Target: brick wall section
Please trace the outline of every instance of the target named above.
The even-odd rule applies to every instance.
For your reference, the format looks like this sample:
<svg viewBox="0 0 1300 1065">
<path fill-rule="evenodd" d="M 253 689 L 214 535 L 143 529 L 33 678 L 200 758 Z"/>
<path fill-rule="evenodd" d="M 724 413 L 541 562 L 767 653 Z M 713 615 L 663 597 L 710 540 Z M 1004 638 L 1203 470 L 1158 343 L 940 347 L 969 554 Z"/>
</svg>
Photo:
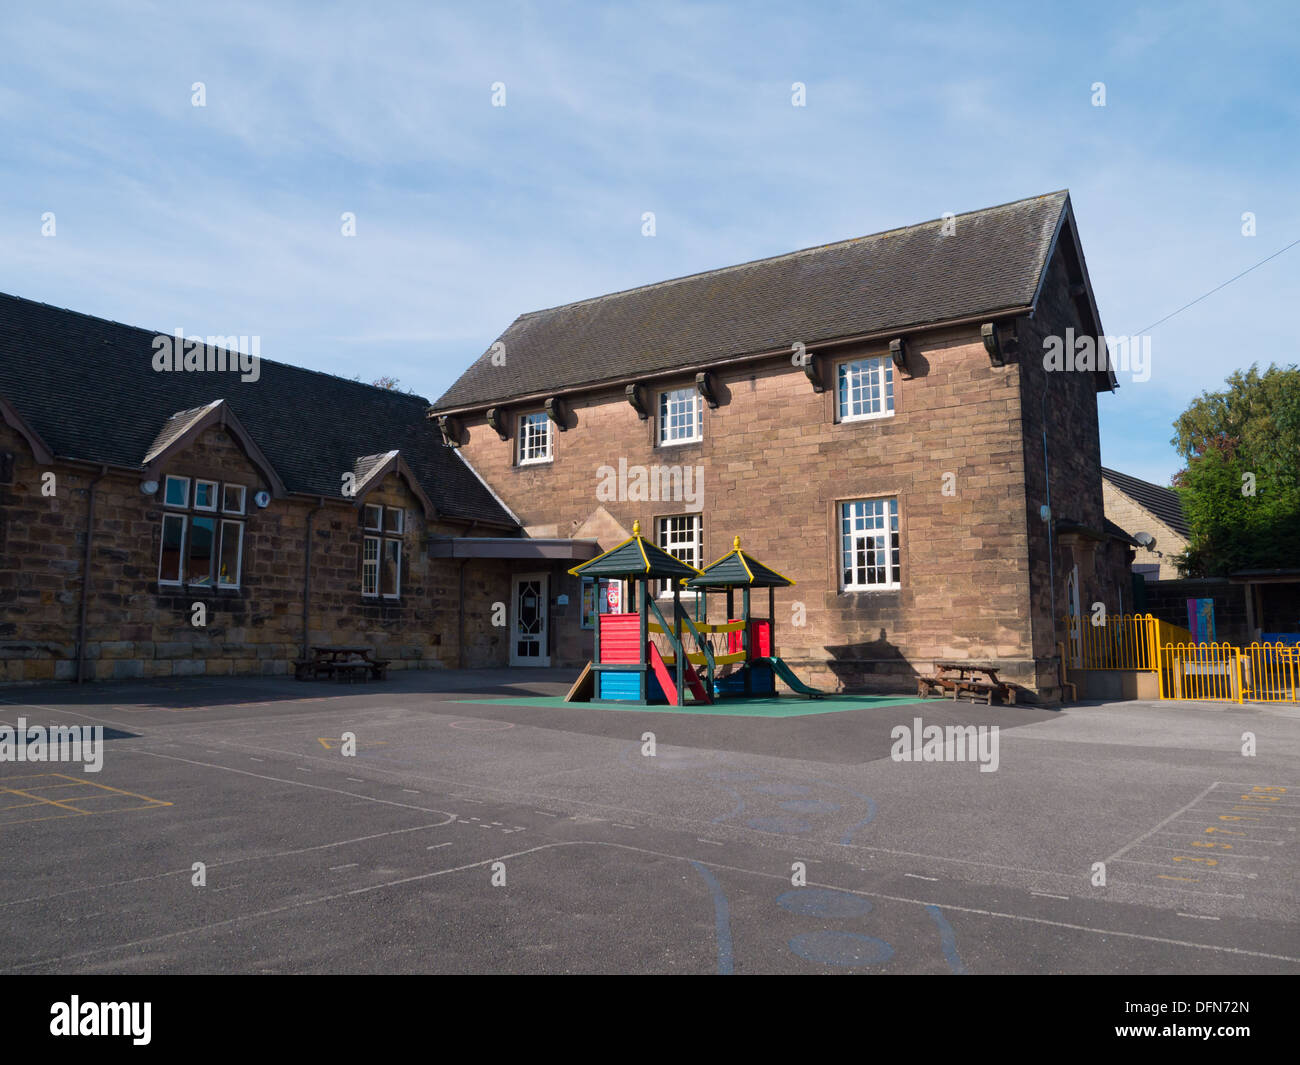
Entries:
<svg viewBox="0 0 1300 1065">
<path fill-rule="evenodd" d="M 110 471 L 97 488 L 86 637 L 87 677 L 95 680 L 181 675 L 287 675 L 303 647 L 303 603 L 308 519 L 312 530 L 310 643 L 368 644 L 395 669 L 453 667 L 458 664 L 460 562 L 426 557 L 425 536 L 463 533 L 463 525 L 426 521 L 418 503 L 398 474 L 389 475 L 365 500 L 406 508 L 401 601 L 375 601 L 361 597 L 361 508 L 344 500 L 274 499 L 265 510 L 254 506 L 252 495 L 268 487 L 237 443 L 219 428 L 210 429 L 166 466 L 162 474 L 231 481 L 247 485 L 242 584 L 239 590 L 158 585 L 157 576 L 163 511 L 160 498 L 141 495 L 139 474 Z M 88 486 L 98 472 L 56 465 L 57 493 L 52 499 L 40 496 L 41 473 L 24 440 L 0 424 L 0 455 L 9 455 L 10 483 L 0 483 L 2 565 L 0 582 L 0 683 L 74 678 Z M 490 626 L 490 603 L 509 599 L 508 566 L 492 561 L 466 562 L 465 665 L 505 665 L 504 630 Z M 194 602 L 206 604 L 207 625 L 199 629 L 190 622 Z"/>
<path fill-rule="evenodd" d="M 702 443 L 656 448 L 654 418 L 641 421 L 619 390 L 574 400 L 567 432 L 555 434 L 555 460 L 543 466 L 516 466 L 513 438 L 503 442 L 483 420 L 468 419 L 465 454 L 535 536 L 569 536 L 602 505 L 628 531 L 635 519 L 653 536 L 657 517 L 688 512 L 687 502 L 603 501 L 597 497 L 600 466 L 692 465 L 705 467 L 702 506 L 706 562 L 725 553 L 738 533 L 745 549 L 799 583 L 777 595 L 778 650 L 806 676 L 821 683 L 896 689 L 934 657 L 989 658 L 1021 663 L 1029 658 L 1029 634 L 1023 607 L 1027 594 L 1018 383 L 1015 367 L 992 368 L 975 331 L 932 336 L 913 350 L 914 377 L 896 381 L 896 413 L 892 418 L 835 424 L 833 389 L 817 395 L 801 370 L 784 361 L 718 373 L 720 408 L 705 411 Z M 903 587 L 896 591 L 843 593 L 838 590 L 837 501 L 885 494 L 899 497 Z M 557 642 L 566 663 L 577 663 L 591 654 L 590 633 L 577 633 L 575 613 Z M 842 357 L 887 354 L 882 345 L 844 349 Z M 942 495 L 944 473 L 956 474 L 956 496 Z M 807 612 L 803 628 L 791 624 L 796 602 Z M 685 377 L 656 384 L 656 390 L 692 384 Z M 559 589 L 577 601 L 577 583 Z M 714 620 L 722 615 L 720 598 L 710 611 Z"/>
<path fill-rule="evenodd" d="M 1157 580 L 1171 580 L 1179 578 L 1179 571 L 1172 561 L 1173 556 L 1186 549 L 1187 540 L 1152 513 L 1108 481 L 1103 480 L 1105 515 L 1131 535 L 1140 532 L 1150 533 L 1157 542 L 1150 548 L 1135 548 L 1135 564 L 1159 565 Z"/>
</svg>

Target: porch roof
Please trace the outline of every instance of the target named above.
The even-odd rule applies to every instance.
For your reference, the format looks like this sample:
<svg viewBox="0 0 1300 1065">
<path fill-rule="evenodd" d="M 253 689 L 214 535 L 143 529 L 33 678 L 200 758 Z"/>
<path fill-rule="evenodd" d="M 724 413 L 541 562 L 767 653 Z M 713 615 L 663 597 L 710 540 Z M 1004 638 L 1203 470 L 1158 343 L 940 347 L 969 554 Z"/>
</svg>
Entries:
<svg viewBox="0 0 1300 1065">
<path fill-rule="evenodd" d="M 427 543 L 429 557 L 459 559 L 480 558 L 581 561 L 596 557 L 601 551 L 598 541 L 592 539 L 497 537 L 430 537 Z"/>
</svg>

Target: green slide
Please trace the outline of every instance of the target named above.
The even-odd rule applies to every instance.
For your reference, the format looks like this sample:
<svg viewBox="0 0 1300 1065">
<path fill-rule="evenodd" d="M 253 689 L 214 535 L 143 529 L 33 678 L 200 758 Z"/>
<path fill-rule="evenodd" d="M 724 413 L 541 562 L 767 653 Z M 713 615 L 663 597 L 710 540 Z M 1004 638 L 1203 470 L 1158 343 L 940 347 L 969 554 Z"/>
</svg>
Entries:
<svg viewBox="0 0 1300 1065">
<path fill-rule="evenodd" d="M 823 698 L 827 693 L 804 684 L 779 657 L 771 656 L 764 660 L 770 664 L 776 675 L 795 693 L 813 698 Z"/>
</svg>

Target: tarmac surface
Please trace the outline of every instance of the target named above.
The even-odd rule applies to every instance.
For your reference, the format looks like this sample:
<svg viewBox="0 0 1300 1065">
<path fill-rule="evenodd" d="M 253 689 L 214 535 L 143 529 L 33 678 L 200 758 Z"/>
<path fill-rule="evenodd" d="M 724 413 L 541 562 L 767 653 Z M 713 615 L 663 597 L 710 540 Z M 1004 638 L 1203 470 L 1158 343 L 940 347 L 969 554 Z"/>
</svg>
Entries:
<svg viewBox="0 0 1300 1065">
<path fill-rule="evenodd" d="M 2 690 L 0 724 L 104 726 L 102 771 L 67 762 L 0 762 L 0 971 L 9 973 L 372 972 L 1300 973 L 1300 709 L 1290 706 L 1138 702 L 1048 707 L 867 700 L 860 709 L 791 699 L 800 713 L 776 717 L 670 713 L 559 702 L 572 671 L 395 672 L 387 682 L 352 685 L 254 677 Z M 997 726 L 996 769 L 972 742 L 963 761 L 894 760 L 892 729 L 922 725 Z"/>
</svg>

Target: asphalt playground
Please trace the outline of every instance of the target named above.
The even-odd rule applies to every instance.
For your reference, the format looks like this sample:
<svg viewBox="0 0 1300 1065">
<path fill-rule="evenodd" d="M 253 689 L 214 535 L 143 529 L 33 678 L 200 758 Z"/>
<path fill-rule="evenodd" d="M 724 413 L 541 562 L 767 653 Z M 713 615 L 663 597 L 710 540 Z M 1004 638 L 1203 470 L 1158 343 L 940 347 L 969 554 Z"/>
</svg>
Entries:
<svg viewBox="0 0 1300 1065">
<path fill-rule="evenodd" d="M 392 674 L 386 682 L 347 685 L 276 678 L 207 679 L 0 691 L 0 724 L 103 726 L 106 736 L 100 773 L 73 763 L 0 761 L 0 973 L 931 973 L 1300 973 L 1300 709 L 1198 702 L 1085 704 L 1061 709 L 873 698 L 763 700 L 748 712 L 688 713 L 562 702 L 570 671 L 502 670 Z M 893 761 L 891 730 L 921 718 L 925 725 L 999 726 L 999 763 Z"/>
</svg>

